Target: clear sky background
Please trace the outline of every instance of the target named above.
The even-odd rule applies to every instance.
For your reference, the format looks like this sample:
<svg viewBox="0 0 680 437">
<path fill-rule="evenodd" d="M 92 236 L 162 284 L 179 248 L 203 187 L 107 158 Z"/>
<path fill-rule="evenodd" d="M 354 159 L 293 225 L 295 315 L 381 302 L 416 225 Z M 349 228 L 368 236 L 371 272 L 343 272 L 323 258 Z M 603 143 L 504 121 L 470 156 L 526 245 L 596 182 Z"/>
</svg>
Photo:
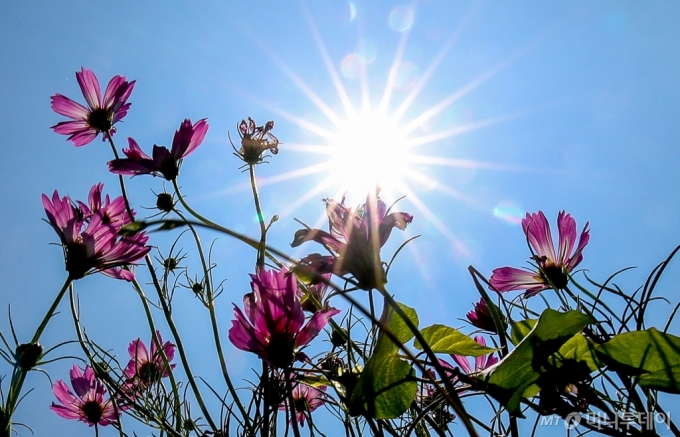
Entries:
<svg viewBox="0 0 680 437">
<path fill-rule="evenodd" d="M 258 234 L 250 195 L 226 134 L 236 137 L 236 123 L 249 115 L 260 123 L 276 120 L 275 134 L 284 143 L 269 165 L 258 166 L 265 215 L 280 214 L 269 243 L 298 257 L 319 249 L 310 244 L 292 252 L 289 244 L 300 220 L 322 224 L 323 206 L 319 199 L 336 195 L 340 187 L 324 183 L 329 171 L 313 171 L 328 160 L 329 141 L 318 130 L 338 131 L 313 98 L 345 120 L 342 91 L 355 109 L 377 108 L 396 67 L 387 114 L 403 111 L 399 126 L 411 125 L 410 139 L 431 139 L 409 153 L 430 157 L 409 165 L 416 176 L 402 180 L 408 196 L 398 206 L 415 217 L 406 233 L 395 232 L 384 253 L 390 255 L 407 236 L 422 235 L 397 259 L 387 287 L 399 300 L 418 309 L 422 327 L 436 322 L 465 327 L 460 320 L 478 298 L 466 270 L 470 263 L 487 275 L 497 266 L 522 266 L 529 255 L 519 222 L 525 212 L 544 211 L 553 225 L 561 208 L 575 216 L 579 229 L 590 220 L 592 235 L 581 265 L 598 281 L 624 266 L 639 266 L 618 281 L 624 289 L 632 292 L 680 241 L 679 163 L 680 159 L 680 5 L 673 2 L 602 1 L 562 2 L 557 1 L 505 2 L 424 0 L 412 3 L 322 0 L 313 2 L 119 1 L 0 2 L 0 142 L 3 156 L 0 162 L 0 311 L 10 306 L 19 339 L 27 342 L 66 277 L 57 237 L 44 219 L 40 195 L 57 191 L 84 200 L 91 186 L 103 180 L 107 194 L 118 194 L 117 179 L 105 170 L 112 151 L 98 139 L 79 149 L 48 128 L 64 119 L 50 110 L 49 97 L 57 92 L 83 102 L 74 74 L 82 65 L 95 71 L 103 87 L 116 73 L 137 80 L 129 114 L 118 127 L 117 143 L 132 135 L 147 152 L 153 144 L 169 145 L 182 119 L 208 118 L 210 129 L 202 146 L 184 162 L 179 181 L 194 208 L 231 229 L 253 236 Z M 128 284 L 96 275 L 76 282 L 87 333 L 126 362 L 126 345 L 138 336 L 148 343 L 149 335 L 137 297 Z M 206 234 L 206 243 L 218 236 L 213 255 L 217 277 L 227 280 L 217 307 L 224 341 L 232 317 L 231 302 L 241 302 L 256 254 L 224 236 Z M 223 391 L 208 331 L 207 314 L 186 288 L 177 290 L 176 317 L 193 357 L 193 369 Z M 22 403 L 15 419 L 28 423 L 37 435 L 93 435 L 85 424 L 63 420 L 47 409 L 53 399 L 47 377 L 31 373 L 26 386 L 36 388 Z M 140 176 L 128 182 L 133 204 L 141 216 L 149 215 L 163 180 Z M 65 301 L 41 340 L 47 346 L 76 338 Z M 258 360 L 226 344 L 228 363 L 241 387 Z M 677 303 L 678 268 L 672 268 L 659 285 L 666 296 Z M 67 379 L 72 359 L 45 366 L 53 379 Z M 670 309 L 660 303 L 653 309 L 662 327 Z M 154 235 L 152 242 L 166 252 L 168 240 Z M 405 193 L 396 188 L 384 194 L 388 201 Z M 2 315 L 0 327 L 7 336 L 9 321 Z M 79 354 L 77 346 L 63 348 L 62 354 Z M 113 429 L 103 429 L 101 435 L 116 435 Z M 18 428 L 19 436 L 31 435 L 26 429 Z M 358 150 L 357 163 L 366 156 Z M 182 243 L 191 252 L 191 240 Z"/>
</svg>

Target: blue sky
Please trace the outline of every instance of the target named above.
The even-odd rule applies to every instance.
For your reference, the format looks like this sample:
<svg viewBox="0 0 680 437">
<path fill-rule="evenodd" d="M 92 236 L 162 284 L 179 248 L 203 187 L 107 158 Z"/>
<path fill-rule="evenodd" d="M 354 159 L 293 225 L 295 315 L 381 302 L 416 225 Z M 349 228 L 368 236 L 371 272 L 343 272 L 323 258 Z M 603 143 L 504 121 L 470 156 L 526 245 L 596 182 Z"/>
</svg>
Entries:
<svg viewBox="0 0 680 437">
<path fill-rule="evenodd" d="M 83 200 L 93 184 L 103 181 L 109 194 L 117 195 L 117 179 L 105 170 L 112 151 L 98 140 L 78 149 L 48 128 L 63 119 L 50 110 L 49 97 L 57 92 L 82 102 L 74 74 L 82 65 L 95 71 L 103 85 L 116 73 L 137 80 L 130 113 L 118 127 L 118 146 L 130 135 L 147 151 L 153 143 L 168 145 L 181 120 L 207 118 L 211 126 L 204 143 L 183 165 L 180 182 L 192 205 L 221 224 L 249 235 L 258 235 L 251 200 L 226 134 L 236 137 L 236 123 L 249 115 L 260 123 L 276 120 L 275 134 L 282 142 L 279 155 L 258 168 L 265 215 L 282 214 L 270 237 L 270 243 L 299 257 L 314 248 L 288 249 L 299 218 L 313 224 L 323 215 L 321 198 L 336 196 L 339 186 L 314 190 L 329 174 L 314 172 L 295 178 L 279 176 L 327 162 L 329 142 L 317 132 L 338 130 L 309 92 L 341 119 L 347 118 L 340 88 L 355 109 L 379 107 L 397 57 L 399 63 L 386 114 L 402 110 L 401 127 L 416 119 L 408 138 L 416 139 L 449 132 L 413 150 L 430 159 L 409 165 L 417 177 L 403 179 L 409 195 L 398 206 L 415 217 L 406 234 L 395 233 L 385 250 L 389 256 L 407 236 L 421 235 L 397 260 L 387 288 L 400 300 L 418 309 L 422 326 L 443 322 L 457 327 L 477 295 L 466 272 L 471 263 L 487 276 L 496 266 L 522 266 L 529 254 L 518 221 L 526 212 L 544 211 L 553 224 L 561 208 L 575 215 L 579 229 L 589 220 L 593 235 L 580 265 L 601 281 L 619 268 L 640 266 L 619 280 L 624 289 L 634 290 L 680 241 L 679 153 L 680 123 L 680 6 L 670 2 L 644 3 L 629 1 L 511 3 L 426 0 L 412 3 L 323 1 L 307 2 L 116 2 L 0 2 L 0 135 L 4 157 L 0 162 L 0 278 L 0 308 L 10 307 L 19 337 L 28 340 L 66 276 L 56 235 L 45 222 L 39 195 L 55 191 Z M 76 284 L 88 333 L 125 359 L 128 341 L 149 338 L 139 303 L 127 283 L 89 276 Z M 218 306 L 224 340 L 231 318 L 231 303 L 246 293 L 256 254 L 220 235 L 213 254 L 226 288 Z M 52 397 L 46 377 L 35 373 L 28 380 L 35 389 L 22 404 L 16 418 L 31 425 L 36 434 L 92 435 L 84 424 L 64 421 L 47 409 Z M 128 181 L 133 203 L 142 216 L 162 189 L 162 180 L 141 177 Z M 179 328 L 196 332 L 208 328 L 203 308 L 189 294 L 180 296 Z M 220 382 L 208 339 L 187 333 L 193 355 L 209 354 L 195 363 L 195 372 Z M 76 338 L 66 305 L 42 338 L 45 345 Z M 236 377 L 246 377 L 257 361 L 227 345 Z M 675 303 L 678 268 L 671 268 L 660 286 Z M 66 379 L 71 359 L 45 367 L 53 378 Z M 657 305 L 659 324 L 665 323 L 669 308 Z M 168 240 L 160 237 L 153 242 L 166 251 Z M 466 166 L 441 165 L 454 159 Z M 8 321 L 3 317 L 0 328 L 7 333 Z M 435 107 L 431 117 L 418 119 Z M 79 353 L 74 346 L 63 353 Z"/>
</svg>

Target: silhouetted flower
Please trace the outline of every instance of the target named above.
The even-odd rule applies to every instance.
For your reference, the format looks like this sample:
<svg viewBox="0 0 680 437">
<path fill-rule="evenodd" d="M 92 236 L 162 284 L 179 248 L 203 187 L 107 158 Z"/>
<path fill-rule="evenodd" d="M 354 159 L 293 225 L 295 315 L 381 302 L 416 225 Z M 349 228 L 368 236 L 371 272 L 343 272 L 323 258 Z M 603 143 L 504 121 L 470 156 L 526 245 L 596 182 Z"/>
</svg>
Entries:
<svg viewBox="0 0 680 437">
<path fill-rule="evenodd" d="M 93 369 L 86 365 L 84 375 L 78 366 L 74 365 L 70 373 L 71 382 L 75 395 L 62 380 L 57 380 L 53 387 L 53 391 L 58 400 L 63 405 L 58 405 L 53 402 L 50 408 L 63 418 L 79 420 L 91 426 L 98 424 L 104 426 L 116 423 L 120 413 L 117 414 L 111 400 L 104 400 L 106 389 L 102 382 L 96 378 Z"/>
<path fill-rule="evenodd" d="M 190 119 L 185 119 L 175 133 L 171 149 L 161 146 L 153 145 L 152 158 L 145 154 L 134 139 L 128 137 L 129 149 L 122 149 L 127 158 L 111 160 L 108 164 L 109 170 L 113 173 L 127 175 L 152 174 L 155 176 L 161 174 L 166 180 L 173 180 L 178 176 L 183 158 L 188 156 L 201 144 L 208 130 L 208 124 L 204 118 L 192 125 Z"/>
<path fill-rule="evenodd" d="M 324 403 L 324 398 L 326 387 L 316 388 L 301 382 L 297 382 L 293 387 L 292 394 L 295 410 L 295 417 L 299 424 L 304 427 L 306 417 Z M 287 396 L 283 403 L 279 408 L 279 410 L 289 410 L 288 402 L 288 398 Z M 293 419 L 291 418 L 291 424 Z"/>
<path fill-rule="evenodd" d="M 297 295 L 298 291 L 297 279 L 284 268 L 280 271 L 272 270 L 260 270 L 256 275 L 251 275 L 251 292 L 244 296 L 244 312 L 234 305 L 235 319 L 229 332 L 229 339 L 239 349 L 255 353 L 263 359 L 278 367 L 284 368 L 292 364 L 295 359 L 305 359 L 305 355 L 298 351 L 310 342 L 325 326 L 333 315 L 338 314 L 339 310 L 328 308 L 316 312 L 303 328 L 305 318 Z"/>
<path fill-rule="evenodd" d="M 168 373 L 163 356 L 164 353 L 168 363 L 174 359 L 175 345 L 168 341 L 163 343 L 160 332 L 156 330 L 156 335 L 159 344 L 161 344 L 163 353 L 156 347 L 156 341 L 152 338 L 150 344 L 150 353 L 143 341 L 139 338 L 131 342 L 128 349 L 131 358 L 126 367 L 125 372 L 127 378 L 135 383 L 147 386 L 159 381 L 164 377 L 168 377 Z M 170 364 L 171 369 L 175 367 L 175 364 Z"/>
<path fill-rule="evenodd" d="M 269 150 L 274 154 L 278 154 L 278 150 L 279 140 L 270 132 L 274 127 L 274 121 L 269 121 L 263 126 L 257 126 L 253 119 L 248 116 L 248 121 L 243 120 L 239 123 L 238 128 L 239 135 L 241 139 L 241 146 L 238 151 L 234 146 L 235 154 L 248 165 L 255 165 L 263 161 L 263 154 Z"/>
<path fill-rule="evenodd" d="M 490 280 L 492 288 L 500 292 L 516 290 L 526 290 L 525 296 L 529 297 L 549 288 L 564 289 L 568 283 L 568 274 L 583 260 L 582 251 L 590 239 L 589 222 L 585 225 L 581 233 L 578 244 L 574 250 L 577 234 L 575 221 L 570 214 L 561 211 L 558 216 L 559 246 L 556 254 L 549 225 L 543 211 L 532 214 L 527 214 L 522 223 L 523 230 L 535 254 L 532 258 L 535 270 L 526 270 L 509 267 L 498 268 L 493 271 Z"/>
<path fill-rule="evenodd" d="M 117 233 L 126 220 L 120 218 L 118 211 L 121 198 L 114 199 L 111 203 L 107 200 L 95 208 L 86 206 L 80 203 L 80 208 L 75 206 L 67 195 L 60 199 L 56 189 L 51 200 L 43 193 L 42 200 L 49 222 L 60 237 L 64 252 L 66 268 L 72 280 L 79 279 L 92 272 L 99 272 L 117 279 L 134 280 L 134 275 L 131 271 L 121 268 L 135 262 L 147 254 L 151 248 L 146 245 L 149 237 L 142 232 L 131 236 L 121 236 Z M 96 185 L 90 192 L 101 193 L 101 185 Z M 86 214 L 82 209 L 87 208 Z"/>
<path fill-rule="evenodd" d="M 377 193 L 368 196 L 366 203 L 358 208 L 352 209 L 333 200 L 326 199 L 326 209 L 330 225 L 330 233 L 319 229 L 302 229 L 296 232 L 291 246 L 296 247 L 305 242 L 312 240 L 324 245 L 333 255 L 327 256 L 311 254 L 301 260 L 300 271 L 310 276 L 332 273 L 342 276 L 348 273 L 353 275 L 360 289 L 370 290 L 385 282 L 385 274 L 380 259 L 380 249 L 386 242 L 395 226 L 403 231 L 413 218 L 410 214 L 400 212 L 386 213 L 386 205 L 378 198 Z"/>
<path fill-rule="evenodd" d="M 52 127 L 56 133 L 69 135 L 68 140 L 72 141 L 76 147 L 88 144 L 101 132 L 109 135 L 113 135 L 116 130 L 114 126 L 117 122 L 124 118 L 131 104 L 126 102 L 134 87 L 135 81 L 127 82 L 125 77 L 116 75 L 110 80 L 102 99 L 99 82 L 91 70 L 81 67 L 81 71 L 76 73 L 76 77 L 88 106 L 88 108 L 60 94 L 55 95 L 51 97 L 51 106 L 53 110 L 61 115 L 71 118 L 72 121 L 61 122 Z"/>
</svg>

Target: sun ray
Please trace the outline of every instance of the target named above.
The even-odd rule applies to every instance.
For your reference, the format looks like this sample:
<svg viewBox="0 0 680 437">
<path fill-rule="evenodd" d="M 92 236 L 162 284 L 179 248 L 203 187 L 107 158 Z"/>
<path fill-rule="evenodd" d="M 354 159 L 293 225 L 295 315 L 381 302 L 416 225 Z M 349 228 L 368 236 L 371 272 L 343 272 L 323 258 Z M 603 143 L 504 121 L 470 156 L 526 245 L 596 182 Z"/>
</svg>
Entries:
<svg viewBox="0 0 680 437">
<path fill-rule="evenodd" d="M 498 124 L 521 117 L 532 112 L 532 110 L 525 110 L 501 116 L 490 118 L 476 122 L 454 127 L 449 129 L 418 137 L 408 140 L 408 149 L 413 148 L 440 140 L 448 138 L 483 128 Z"/>
<path fill-rule="evenodd" d="M 302 4 L 302 10 L 321 55 L 324 63 L 345 110 L 347 115 L 350 116 L 354 114 L 355 110 L 335 68 L 326 47 L 310 14 L 306 7 Z"/>
<path fill-rule="evenodd" d="M 530 49 L 526 48 L 511 55 L 478 77 L 469 82 L 461 88 L 430 108 L 403 127 L 406 132 L 410 132 L 458 100 L 495 76 L 514 62 L 522 55 Z"/>
<path fill-rule="evenodd" d="M 465 202 L 478 208 L 486 210 L 486 206 L 475 198 L 466 195 L 436 180 L 416 171 L 410 169 L 406 171 L 405 177 L 406 176 L 414 180 L 427 185 L 434 189 Z"/>
<path fill-rule="evenodd" d="M 412 89 L 401 104 L 394 113 L 393 116 L 395 120 L 400 120 L 435 71 L 458 38 L 467 27 L 467 25 L 472 14 L 471 10 L 463 19 L 462 21 L 433 60 L 428 66 L 425 72 Z M 392 76 L 392 71 L 390 73 Z"/>
<path fill-rule="evenodd" d="M 447 227 L 423 202 L 419 200 L 417 196 L 407 187 L 404 184 L 399 187 L 406 196 L 408 200 L 424 215 L 426 219 L 430 221 L 449 241 L 458 253 L 468 257 L 472 256 L 470 252 L 467 248 Z"/>
<path fill-rule="evenodd" d="M 402 59 L 410 33 L 410 28 L 402 33 L 393 61 L 388 73 L 388 76 L 383 94 L 377 111 L 381 114 L 386 114 L 387 110 L 394 88 L 398 71 L 398 67 L 401 63 Z"/>
<path fill-rule="evenodd" d="M 553 169 L 548 170 L 538 169 L 531 167 L 526 167 L 488 162 L 477 161 L 473 160 L 463 159 L 446 158 L 433 156 L 417 155 L 410 155 L 410 162 L 417 164 L 425 164 L 461 168 L 480 169 L 530 173 L 546 173 L 555 174 Z"/>
</svg>

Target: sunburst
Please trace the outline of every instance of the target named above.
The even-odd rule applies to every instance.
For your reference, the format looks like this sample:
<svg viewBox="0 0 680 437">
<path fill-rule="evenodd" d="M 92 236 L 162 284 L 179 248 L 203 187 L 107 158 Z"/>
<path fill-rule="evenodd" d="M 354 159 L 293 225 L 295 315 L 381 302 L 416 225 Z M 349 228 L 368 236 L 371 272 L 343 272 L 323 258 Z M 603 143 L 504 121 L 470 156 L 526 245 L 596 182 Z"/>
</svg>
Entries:
<svg viewBox="0 0 680 437">
<path fill-rule="evenodd" d="M 466 18 L 453 32 L 419 79 L 411 84 L 410 91 L 390 114 L 389 110 L 397 84 L 402 57 L 409 37 L 410 22 L 400 24 L 401 37 L 380 97 L 374 104 L 368 85 L 368 72 L 365 64 L 360 65 L 361 102 L 352 102 L 334 61 L 329 54 L 322 37 L 309 12 L 303 9 L 310 30 L 334 87 L 344 114 L 334 111 L 330 103 L 325 101 L 288 65 L 262 43 L 257 43 L 280 69 L 332 125 L 330 129 L 248 96 L 273 113 L 318 137 L 319 141 L 311 144 L 286 143 L 283 149 L 287 151 L 318 154 L 322 159 L 319 163 L 263 179 L 261 183 L 270 184 L 320 173 L 323 178 L 296 201 L 280 212 L 281 216 L 292 214 L 301 204 L 319 196 L 347 197 L 354 204 L 361 203 L 376 186 L 380 187 L 382 195 L 388 202 L 405 196 L 424 218 L 435 225 L 450 242 L 456 251 L 464 255 L 468 252 L 465 246 L 441 220 L 427 207 L 410 186 L 412 182 L 425 185 L 479 208 L 491 209 L 442 182 L 423 172 L 423 166 L 442 166 L 457 168 L 523 170 L 506 165 L 415 153 L 416 148 L 525 115 L 530 111 L 520 111 L 433 132 L 420 133 L 419 127 L 450 107 L 461 98 L 494 77 L 521 55 L 527 48 L 513 54 L 446 96 L 409 120 L 405 120 L 406 114 L 466 26 Z M 404 11 L 402 6 L 399 13 L 412 17 L 415 11 Z M 357 14 L 356 9 L 351 9 L 352 17 Z M 234 186 L 230 191 L 240 189 Z"/>
</svg>

